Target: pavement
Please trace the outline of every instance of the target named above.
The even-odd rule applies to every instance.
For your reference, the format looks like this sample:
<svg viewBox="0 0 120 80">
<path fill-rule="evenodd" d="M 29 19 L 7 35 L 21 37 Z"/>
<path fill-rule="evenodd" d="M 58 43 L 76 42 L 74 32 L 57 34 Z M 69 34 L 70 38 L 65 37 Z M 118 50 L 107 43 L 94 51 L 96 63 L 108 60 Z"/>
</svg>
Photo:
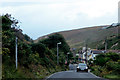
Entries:
<svg viewBox="0 0 120 80">
<path fill-rule="evenodd" d="M 82 71 L 78 72 L 76 70 L 76 65 L 69 65 L 70 70 L 66 71 L 58 72 L 53 74 L 46 78 L 48 79 L 45 80 L 107 80 L 102 78 L 101 78 L 95 75 L 90 72 L 86 72 Z"/>
</svg>

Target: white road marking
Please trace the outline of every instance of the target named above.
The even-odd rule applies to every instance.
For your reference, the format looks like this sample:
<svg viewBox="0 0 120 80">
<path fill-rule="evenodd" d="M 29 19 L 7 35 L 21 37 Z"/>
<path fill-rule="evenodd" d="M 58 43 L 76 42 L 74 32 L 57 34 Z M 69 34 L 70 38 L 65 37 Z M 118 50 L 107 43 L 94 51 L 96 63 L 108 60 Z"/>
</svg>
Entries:
<svg viewBox="0 0 120 80">
<path fill-rule="evenodd" d="M 97 76 L 94 74 L 90 72 L 87 73 L 89 73 L 97 78 L 101 78 L 98 76 Z"/>
<path fill-rule="evenodd" d="M 72 71 L 64 71 L 67 72 L 75 72 L 71 70 Z"/>
<path fill-rule="evenodd" d="M 54 75 L 58 73 L 61 73 L 65 71 L 60 71 L 62 72 L 57 72 L 52 74 L 46 78 L 46 80 Z"/>
</svg>

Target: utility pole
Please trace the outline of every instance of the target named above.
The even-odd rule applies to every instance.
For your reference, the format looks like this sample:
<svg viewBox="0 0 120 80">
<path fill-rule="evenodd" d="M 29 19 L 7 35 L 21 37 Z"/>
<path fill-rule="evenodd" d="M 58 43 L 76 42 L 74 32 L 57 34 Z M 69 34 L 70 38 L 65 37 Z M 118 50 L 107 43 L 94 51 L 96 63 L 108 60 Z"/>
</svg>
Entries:
<svg viewBox="0 0 120 80">
<path fill-rule="evenodd" d="M 107 51 L 107 36 L 105 39 L 105 51 Z"/>
<path fill-rule="evenodd" d="M 57 65 L 59 65 L 59 49 L 58 45 L 62 43 L 60 42 L 58 43 L 57 44 Z"/>
<path fill-rule="evenodd" d="M 16 46 L 16 51 L 15 49 L 16 53 L 16 70 L 17 68 L 17 42 L 18 38 L 16 36 L 16 44 L 15 42 Z"/>
<path fill-rule="evenodd" d="M 88 56 L 87 49 L 87 43 L 86 46 L 86 65 L 87 63 L 87 56 L 88 58 L 87 54 Z"/>
<path fill-rule="evenodd" d="M 58 61 L 59 60 L 58 57 L 59 57 L 58 54 L 58 49 L 59 51 L 58 46 L 58 42 L 57 44 L 57 66 L 59 64 Z"/>
</svg>

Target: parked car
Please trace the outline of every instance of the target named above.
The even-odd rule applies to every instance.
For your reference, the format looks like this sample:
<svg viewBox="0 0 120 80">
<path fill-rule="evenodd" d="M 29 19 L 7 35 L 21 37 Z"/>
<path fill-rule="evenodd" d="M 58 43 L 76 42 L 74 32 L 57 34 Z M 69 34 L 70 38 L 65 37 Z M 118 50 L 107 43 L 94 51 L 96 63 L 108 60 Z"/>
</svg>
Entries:
<svg viewBox="0 0 120 80">
<path fill-rule="evenodd" d="M 81 71 L 85 71 L 88 72 L 88 68 L 86 64 L 84 63 L 79 63 L 77 67 L 77 72 Z"/>
<path fill-rule="evenodd" d="M 76 70 L 77 64 L 69 64 L 69 70 Z"/>
</svg>

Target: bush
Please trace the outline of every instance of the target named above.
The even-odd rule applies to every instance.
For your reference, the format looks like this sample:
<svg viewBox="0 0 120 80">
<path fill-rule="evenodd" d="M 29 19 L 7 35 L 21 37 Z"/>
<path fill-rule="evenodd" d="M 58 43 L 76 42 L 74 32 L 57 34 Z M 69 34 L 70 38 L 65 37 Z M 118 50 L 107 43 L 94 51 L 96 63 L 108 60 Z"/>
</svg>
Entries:
<svg viewBox="0 0 120 80">
<path fill-rule="evenodd" d="M 48 47 L 50 49 L 56 49 L 57 47 L 57 43 L 61 42 L 63 44 L 59 45 L 59 49 L 63 52 L 65 53 L 63 54 L 68 54 L 66 53 L 70 51 L 70 50 L 69 46 L 66 42 L 64 38 L 61 34 L 56 33 L 56 34 L 51 35 L 47 38 L 39 41 L 39 43 L 42 43 L 46 45 L 46 47 Z"/>
<path fill-rule="evenodd" d="M 90 66 L 91 69 L 93 73 L 102 77 L 106 77 L 105 76 L 110 74 L 115 75 L 119 75 L 120 73 L 120 54 L 109 52 L 111 53 L 101 54 L 97 56 L 96 55 L 96 59 L 92 65 L 93 66 Z"/>
<path fill-rule="evenodd" d="M 35 54 L 30 54 L 29 57 L 29 63 L 38 64 L 39 62 L 39 54 L 37 53 Z"/>
<path fill-rule="evenodd" d="M 106 66 L 108 70 L 114 70 L 118 67 L 115 65 L 115 62 L 111 61 L 110 61 L 106 63 Z"/>
<path fill-rule="evenodd" d="M 119 73 L 120 75 L 120 64 L 118 62 L 110 61 L 106 63 L 106 65 L 107 69 L 114 72 L 115 73 Z"/>
<path fill-rule="evenodd" d="M 95 61 L 94 61 L 96 65 L 104 66 L 105 63 L 111 59 L 109 57 L 105 57 L 105 55 L 101 54 L 97 56 Z"/>
<path fill-rule="evenodd" d="M 92 67 L 91 68 L 92 72 L 97 75 L 101 74 L 100 73 L 99 68 L 101 67 L 97 65 L 96 65 Z"/>
<path fill-rule="evenodd" d="M 31 43 L 33 53 L 39 53 L 40 58 L 41 57 L 45 57 L 46 48 L 44 44 L 40 43 L 33 43 L 32 45 Z"/>
<path fill-rule="evenodd" d="M 111 53 L 106 53 L 106 57 L 109 57 L 111 60 L 116 61 L 120 59 L 120 56 L 116 53 L 115 53 L 109 52 Z"/>
</svg>

